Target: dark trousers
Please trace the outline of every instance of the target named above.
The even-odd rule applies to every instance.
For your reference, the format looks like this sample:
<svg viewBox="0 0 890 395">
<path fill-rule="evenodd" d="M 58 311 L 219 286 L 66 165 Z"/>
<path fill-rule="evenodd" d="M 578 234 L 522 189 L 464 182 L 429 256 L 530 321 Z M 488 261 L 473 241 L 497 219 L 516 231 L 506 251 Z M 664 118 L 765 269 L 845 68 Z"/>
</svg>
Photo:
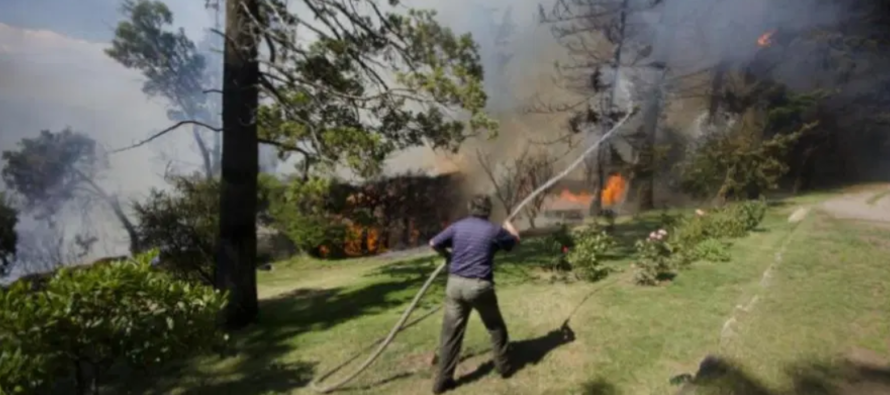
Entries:
<svg viewBox="0 0 890 395">
<path fill-rule="evenodd" d="M 508 348 L 509 339 L 506 326 L 500 311 L 492 282 L 478 279 L 472 279 L 455 276 L 449 276 L 446 289 L 445 311 L 441 335 L 441 342 L 439 352 L 439 373 L 434 385 L 440 387 L 453 378 L 459 360 L 462 343 L 471 310 L 476 310 L 489 333 L 491 338 L 494 364 L 497 371 L 503 375 L 509 373 Z"/>
</svg>

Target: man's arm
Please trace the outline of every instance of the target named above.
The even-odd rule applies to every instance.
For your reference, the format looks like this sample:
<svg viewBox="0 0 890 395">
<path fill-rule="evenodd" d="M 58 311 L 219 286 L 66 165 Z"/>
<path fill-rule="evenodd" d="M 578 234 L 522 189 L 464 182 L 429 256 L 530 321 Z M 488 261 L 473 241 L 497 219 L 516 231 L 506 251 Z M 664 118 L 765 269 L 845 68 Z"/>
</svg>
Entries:
<svg viewBox="0 0 890 395">
<path fill-rule="evenodd" d="M 497 237 L 497 243 L 499 248 L 503 250 L 508 252 L 514 248 L 521 240 L 519 232 L 515 227 L 510 221 L 505 221 Z"/>
<path fill-rule="evenodd" d="M 430 247 L 440 254 L 448 258 L 451 256 L 446 248 L 451 247 L 453 238 L 455 233 L 453 225 L 448 227 L 444 230 L 432 238 L 429 243 Z"/>
<path fill-rule="evenodd" d="M 514 226 L 511 221 L 508 220 L 503 223 L 503 228 L 519 242 L 520 240 L 520 236 L 519 232 Z"/>
</svg>

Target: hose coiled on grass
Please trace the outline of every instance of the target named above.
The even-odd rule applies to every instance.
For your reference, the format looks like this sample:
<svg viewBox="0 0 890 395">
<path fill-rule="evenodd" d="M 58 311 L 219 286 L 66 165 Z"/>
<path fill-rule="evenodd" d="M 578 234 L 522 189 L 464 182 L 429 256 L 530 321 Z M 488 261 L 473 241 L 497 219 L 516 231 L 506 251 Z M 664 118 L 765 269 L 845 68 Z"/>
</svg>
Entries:
<svg viewBox="0 0 890 395">
<path fill-rule="evenodd" d="M 341 387 L 354 379 L 368 368 L 382 353 L 389 345 L 398 333 L 402 330 L 404 325 L 422 298 L 435 280 L 447 265 L 447 261 L 437 267 L 423 285 L 413 299 L 411 303 L 388 334 L 372 354 L 355 370 L 350 374 L 332 384 L 323 387 L 319 384 L 341 368 L 343 364 L 321 375 L 310 384 L 310 388 L 318 393 L 329 393 Z M 564 170 L 533 191 L 521 202 L 517 206 L 507 218 L 508 221 L 516 217 L 527 204 L 538 195 L 566 176 L 583 162 L 584 158 L 594 151 L 601 143 L 609 138 L 615 132 L 637 111 L 637 107 L 631 106 L 631 110 L 616 124 L 593 144 L 589 147 L 573 162 Z"/>
</svg>

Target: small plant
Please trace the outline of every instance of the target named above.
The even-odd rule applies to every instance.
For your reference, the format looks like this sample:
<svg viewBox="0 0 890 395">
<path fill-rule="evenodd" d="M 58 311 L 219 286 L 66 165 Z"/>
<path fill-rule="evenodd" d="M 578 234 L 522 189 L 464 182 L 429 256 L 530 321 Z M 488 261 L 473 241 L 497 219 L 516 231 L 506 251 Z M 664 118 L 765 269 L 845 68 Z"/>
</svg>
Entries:
<svg viewBox="0 0 890 395">
<path fill-rule="evenodd" d="M 610 270 L 603 265 L 603 257 L 609 249 L 615 246 L 615 241 L 609 234 L 604 231 L 592 226 L 588 226 L 580 230 L 573 234 L 574 244 L 574 248 L 567 249 L 566 260 L 575 272 L 577 277 L 589 281 L 595 281 L 607 276 Z"/>
<path fill-rule="evenodd" d="M 728 250 L 729 245 L 725 242 L 714 238 L 709 238 L 696 245 L 693 252 L 694 260 L 702 260 L 712 262 L 726 262 L 730 260 L 731 256 Z"/>
<path fill-rule="evenodd" d="M 661 229 L 651 233 L 647 239 L 637 241 L 636 246 L 638 256 L 638 260 L 635 265 L 637 270 L 635 274 L 635 281 L 641 285 L 656 285 L 660 282 L 670 277 L 674 274 L 672 262 L 673 248 L 668 241 L 668 233 L 665 229 Z"/>
</svg>

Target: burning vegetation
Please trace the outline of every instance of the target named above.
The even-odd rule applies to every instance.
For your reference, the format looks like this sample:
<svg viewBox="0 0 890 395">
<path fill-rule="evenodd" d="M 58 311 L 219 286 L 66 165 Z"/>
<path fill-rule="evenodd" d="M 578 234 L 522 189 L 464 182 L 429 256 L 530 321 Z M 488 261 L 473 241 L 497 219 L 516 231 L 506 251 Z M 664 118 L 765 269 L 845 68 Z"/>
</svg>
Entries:
<svg viewBox="0 0 890 395">
<path fill-rule="evenodd" d="M 757 45 L 761 47 L 768 47 L 772 45 L 773 41 L 773 37 L 776 32 L 775 30 L 771 30 L 771 31 L 766 32 L 759 36 L 757 40 Z"/>
<path fill-rule="evenodd" d="M 431 176 L 410 174 L 368 182 L 360 185 L 339 184 L 332 195 L 334 202 L 331 207 L 339 212 L 334 217 L 344 225 L 342 240 L 327 243 L 318 247 L 316 253 L 321 257 L 354 257 L 378 254 L 393 249 L 401 249 L 419 246 L 422 241 L 431 237 L 461 213 L 454 208 L 462 207 L 458 193 L 461 177 L 459 173 L 450 173 L 445 175 Z"/>
<path fill-rule="evenodd" d="M 627 182 L 624 177 L 619 174 L 613 174 L 607 180 L 600 197 L 603 207 L 613 207 L 622 201 L 626 194 Z M 568 188 L 563 188 L 559 195 L 554 200 L 553 205 L 559 205 L 560 202 L 565 202 L 580 205 L 587 207 L 593 202 L 594 194 L 586 191 L 575 193 L 571 192 Z"/>
</svg>

